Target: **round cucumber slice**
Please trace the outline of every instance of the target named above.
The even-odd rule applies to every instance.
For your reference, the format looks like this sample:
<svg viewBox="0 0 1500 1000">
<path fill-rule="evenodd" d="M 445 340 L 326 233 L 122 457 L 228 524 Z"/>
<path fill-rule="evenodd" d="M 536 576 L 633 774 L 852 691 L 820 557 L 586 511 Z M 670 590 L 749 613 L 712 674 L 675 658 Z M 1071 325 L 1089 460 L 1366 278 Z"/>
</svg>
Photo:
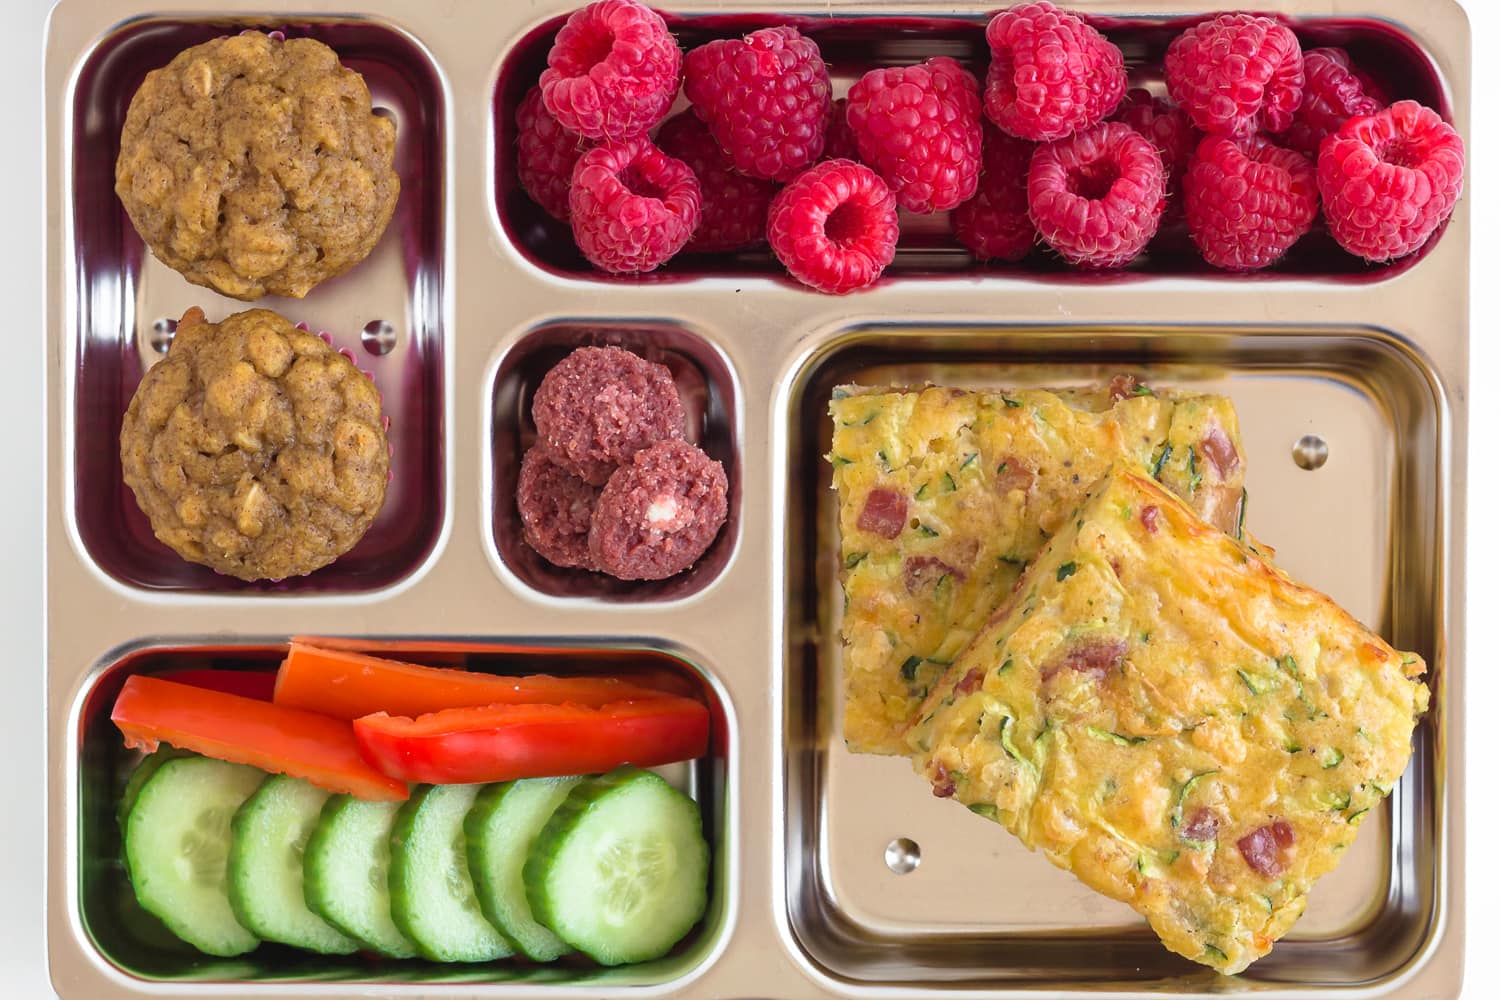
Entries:
<svg viewBox="0 0 1500 1000">
<path fill-rule="evenodd" d="M 390 839 L 401 803 L 364 801 L 343 794 L 330 797 L 307 845 L 304 860 L 304 894 L 309 907 L 342 932 L 363 942 L 367 948 L 391 958 L 408 958 L 417 955 L 416 946 L 397 927 L 392 917 L 389 889 Z"/>
<path fill-rule="evenodd" d="M 625 766 L 574 788 L 540 833 L 523 870 L 527 894 L 534 916 L 564 941 L 605 965 L 647 961 L 667 953 L 702 917 L 706 909 L 709 856 L 698 805 L 655 774 Z"/>
<path fill-rule="evenodd" d="M 141 786 L 125 822 L 125 856 L 137 898 L 143 908 L 158 917 L 178 937 L 207 954 L 230 957 L 252 951 L 260 940 L 237 920 L 229 901 L 227 867 L 231 841 L 231 821 L 237 810 L 262 782 L 265 774 L 254 768 L 200 757 L 181 757 L 161 762 Z"/>
</svg>

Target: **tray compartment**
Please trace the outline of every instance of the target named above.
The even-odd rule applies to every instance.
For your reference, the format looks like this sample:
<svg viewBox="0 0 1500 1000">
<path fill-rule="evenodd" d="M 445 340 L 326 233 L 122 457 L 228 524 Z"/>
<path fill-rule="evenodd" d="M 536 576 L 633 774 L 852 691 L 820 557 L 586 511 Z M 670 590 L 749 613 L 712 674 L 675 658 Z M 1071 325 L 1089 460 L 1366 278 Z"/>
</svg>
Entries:
<svg viewBox="0 0 1500 1000">
<path fill-rule="evenodd" d="M 701 804 L 712 857 L 709 910 L 700 926 L 664 958 L 640 965 L 606 969 L 574 956 L 546 966 L 515 959 L 472 966 L 384 960 L 369 955 L 328 958 L 265 942 L 249 955 L 231 959 L 210 958 L 181 942 L 137 904 L 120 860 L 121 840 L 115 813 L 125 781 L 142 754 L 126 749 L 108 714 L 126 677 L 188 668 L 273 669 L 285 654 L 285 643 L 253 640 L 242 643 L 149 642 L 137 645 L 99 664 L 77 706 L 74 725 L 78 750 L 72 794 L 77 843 L 72 855 L 76 870 L 79 945 L 122 973 L 152 983 L 345 983 L 352 987 L 416 983 L 418 990 L 444 983 L 564 984 L 582 988 L 668 983 L 688 974 L 707 959 L 726 930 L 731 829 L 729 751 L 735 739 L 718 688 L 701 667 L 673 651 L 627 646 L 582 646 L 412 640 L 346 645 L 425 664 L 503 673 L 599 673 L 666 675 L 675 684 L 706 699 L 712 713 L 709 756 L 660 770 Z"/>
<path fill-rule="evenodd" d="M 727 357 L 702 335 L 674 322 L 590 322 L 561 320 L 542 324 L 522 337 L 502 358 L 493 381 L 488 456 L 492 483 L 490 541 L 502 565 L 525 585 L 551 597 L 588 598 L 627 603 L 681 600 L 699 592 L 719 576 L 733 557 L 740 529 L 742 476 L 736 380 Z M 583 346 L 619 346 L 670 369 L 686 413 L 685 438 L 723 465 L 728 478 L 728 517 L 719 535 L 698 563 L 683 573 L 662 581 L 620 581 L 602 574 L 554 567 L 526 544 L 515 496 L 522 456 L 537 439 L 530 409 L 537 386 L 548 371 L 572 351 Z"/>
<path fill-rule="evenodd" d="M 515 110 L 545 67 L 547 54 L 564 15 L 537 26 L 509 49 L 500 67 L 492 102 L 494 150 L 492 184 L 498 220 L 505 238 L 532 264 L 554 274 L 587 281 L 630 283 L 760 275 L 791 281 L 767 248 L 722 254 L 682 254 L 649 276 L 611 275 L 593 269 L 577 250 L 568 225 L 551 218 L 521 190 L 514 174 Z M 684 51 L 718 38 L 735 37 L 771 25 L 792 24 L 818 42 L 832 77 L 836 98 L 869 69 L 910 64 L 939 54 L 956 58 L 982 82 L 990 54 L 983 34 L 991 9 L 956 17 L 891 16 L 883 14 L 833 16 L 794 8 L 778 15 L 663 13 Z M 1395 24 L 1374 17 L 1286 18 L 1305 46 L 1344 46 L 1362 67 L 1377 67 L 1393 93 L 1450 113 L 1445 86 L 1428 55 Z M 1121 280 L 1119 275 L 1082 273 L 1039 249 L 1017 265 L 979 265 L 952 239 L 947 212 L 919 216 L 902 210 L 899 250 L 885 275 L 906 278 L 958 273 L 1023 275 L 1090 284 Z M 1157 66 L 1173 37 L 1202 18 L 1138 17 L 1090 17 L 1124 52 L 1132 84 L 1165 93 Z M 1321 226 L 1300 241 L 1276 269 L 1260 279 L 1294 275 L 1336 276 L 1340 281 L 1380 281 L 1413 266 L 1440 238 L 1394 266 L 1371 267 L 1341 250 Z M 1168 228 L 1124 274 L 1224 276 L 1202 262 L 1180 222 Z M 673 113 L 689 106 L 680 94 Z"/>
<path fill-rule="evenodd" d="M 67 332 L 77 377 L 72 388 L 71 512 L 82 546 L 98 568 L 123 584 L 151 590 L 224 593 L 285 592 L 353 593 L 378 590 L 406 578 L 425 562 L 437 544 L 445 518 L 444 288 L 449 270 L 444 232 L 446 106 L 439 71 L 419 42 L 393 26 L 362 18 L 287 21 L 150 18 L 129 22 L 100 39 L 82 59 L 68 111 L 73 137 L 67 198 L 73 310 Z M 323 40 L 368 81 L 375 107 L 398 123 L 395 163 L 403 188 L 390 226 L 369 259 L 300 300 L 270 297 L 246 304 L 187 283 L 147 252 L 113 190 L 120 131 L 130 99 L 146 74 L 191 45 L 250 27 Z M 122 416 L 144 371 L 163 353 L 176 318 L 191 305 L 201 305 L 212 321 L 248 308 L 265 307 L 330 334 L 375 379 L 391 421 L 392 477 L 383 511 L 359 544 L 335 564 L 307 577 L 276 583 L 245 583 L 182 560 L 157 540 L 121 477 L 118 440 Z M 395 337 L 383 355 L 362 346 L 366 326 L 374 331 L 383 320 Z"/>
<path fill-rule="evenodd" d="M 1398 645 L 1428 656 L 1436 706 L 1416 730 L 1414 759 L 1392 797 L 1337 871 L 1320 882 L 1302 921 L 1288 938 L 1240 978 L 1253 987 L 1336 987 L 1387 981 L 1420 960 L 1434 942 L 1441 909 L 1434 878 L 1442 854 L 1443 664 L 1436 595 L 1445 568 L 1439 482 L 1444 481 L 1446 405 L 1433 372 L 1409 342 L 1386 331 L 1357 329 L 1016 329 L 882 325 L 844 330 L 811 358 L 794 378 L 789 414 L 787 632 L 786 914 L 795 945 L 819 973 L 844 984 L 942 983 L 967 988 L 1083 989 L 1103 981 L 1118 989 L 1203 990 L 1215 975 L 1165 951 L 1130 908 L 1095 894 L 1002 832 L 931 796 L 905 759 L 850 755 L 841 744 L 836 497 L 829 488 L 827 400 L 840 383 L 987 386 L 1083 384 L 1122 370 L 1144 374 L 1153 384 L 1227 393 L 1237 404 L 1249 464 L 1250 526 L 1279 550 L 1278 561 L 1294 575 L 1327 592 Z M 1305 434 L 1320 434 L 1329 448 L 1325 471 L 1304 471 L 1294 459 L 1295 443 Z M 904 836 L 919 845 L 921 865 L 902 875 L 903 850 L 886 846 Z"/>
</svg>

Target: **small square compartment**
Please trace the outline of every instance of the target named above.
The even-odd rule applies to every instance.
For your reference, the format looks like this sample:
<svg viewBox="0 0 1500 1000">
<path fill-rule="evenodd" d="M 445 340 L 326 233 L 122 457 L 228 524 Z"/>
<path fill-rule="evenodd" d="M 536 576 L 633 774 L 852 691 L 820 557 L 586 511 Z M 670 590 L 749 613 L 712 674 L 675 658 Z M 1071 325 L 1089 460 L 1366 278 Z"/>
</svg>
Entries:
<svg viewBox="0 0 1500 1000">
<path fill-rule="evenodd" d="M 506 353 L 499 365 L 493 386 L 489 454 L 492 496 L 490 537 L 503 565 L 526 585 L 551 597 L 590 598 L 619 603 L 674 601 L 695 595 L 719 576 L 731 560 L 739 535 L 743 475 L 740 450 L 736 383 L 727 357 L 702 335 L 668 322 L 559 321 L 545 324 L 529 332 Z M 547 371 L 574 350 L 586 346 L 619 346 L 670 368 L 686 412 L 685 439 L 722 464 L 728 479 L 728 518 L 715 541 L 692 568 L 662 581 L 624 581 L 599 573 L 553 566 L 526 544 L 515 497 L 521 459 L 537 438 L 530 407 L 537 387 Z"/>
<path fill-rule="evenodd" d="M 700 804 L 711 855 L 708 910 L 702 922 L 665 957 L 639 965 L 604 968 L 576 955 L 546 965 L 511 959 L 473 965 L 382 959 L 371 955 L 321 956 L 266 942 L 245 956 L 225 959 L 204 955 L 175 937 L 137 903 L 121 860 L 121 834 L 115 813 L 126 781 L 142 754 L 127 749 L 109 717 L 112 704 L 128 676 L 202 668 L 255 671 L 273 670 L 286 653 L 284 640 L 196 643 L 152 640 L 111 655 L 94 668 L 70 723 L 77 746 L 69 805 L 72 878 L 77 888 L 74 948 L 143 988 L 213 983 L 216 992 L 261 994 L 265 985 L 300 986 L 310 991 L 336 984 L 356 993 L 403 987 L 414 995 L 430 995 L 435 990 L 507 985 L 535 991 L 554 985 L 592 994 L 627 986 L 665 986 L 693 975 L 716 954 L 729 923 L 728 901 L 734 850 L 731 797 L 735 733 L 719 689 L 702 666 L 675 652 L 659 649 L 487 641 L 384 640 L 365 643 L 341 640 L 340 645 L 423 664 L 515 675 L 538 673 L 637 676 L 705 700 L 711 711 L 709 752 L 701 759 L 657 769 Z"/>
<path fill-rule="evenodd" d="M 71 431 L 72 492 L 67 499 L 85 552 L 103 572 L 124 585 L 155 591 L 224 594 L 291 593 L 353 594 L 384 589 L 410 576 L 429 559 L 441 535 L 446 513 L 444 287 L 450 276 L 444 237 L 446 108 L 439 71 L 417 41 L 393 26 L 364 18 L 210 19 L 147 18 L 128 22 L 100 39 L 83 58 L 72 94 L 71 186 L 66 192 L 73 328 L 64 331 L 74 362 Z M 375 107 L 398 123 L 395 163 L 403 188 L 391 224 L 370 257 L 347 273 L 320 285 L 303 300 L 269 297 L 247 304 L 190 284 L 147 252 L 114 192 L 114 166 L 127 107 L 143 76 L 188 47 L 247 27 L 321 40 L 367 80 Z M 121 474 L 118 439 L 123 414 L 145 370 L 165 352 L 174 321 L 190 306 L 200 305 L 214 322 L 243 309 L 265 307 L 329 335 L 375 378 L 391 422 L 392 476 L 383 510 L 361 541 L 337 562 L 309 576 L 282 581 L 246 583 L 183 560 L 157 540 Z"/>
<path fill-rule="evenodd" d="M 548 273 L 591 282 L 642 283 L 764 276 L 795 284 L 767 247 L 717 254 L 681 253 L 656 271 L 643 275 L 613 275 L 594 269 L 578 250 L 568 224 L 552 218 L 522 191 L 515 172 L 516 110 L 541 73 L 564 14 L 541 24 L 511 45 L 502 57 L 492 98 L 493 196 L 501 233 L 524 257 Z M 984 29 L 994 10 L 986 8 L 944 16 L 833 13 L 822 9 L 790 10 L 784 13 L 703 13 L 667 8 L 660 11 L 684 52 L 716 39 L 737 38 L 765 27 L 789 24 L 817 42 L 829 69 L 835 97 L 844 96 L 853 83 L 871 69 L 908 65 L 939 55 L 955 58 L 983 84 L 989 55 Z M 964 274 L 1004 276 L 1093 285 L 1152 276 L 1233 277 L 1207 266 L 1192 244 L 1181 215 L 1164 219 L 1161 235 L 1123 272 L 1087 272 L 1072 268 L 1041 246 L 1018 264 L 979 264 L 952 236 L 948 212 L 917 214 L 900 212 L 901 233 L 894 261 L 886 268 L 883 281 Z M 1281 17 L 1297 34 L 1304 49 L 1332 45 L 1347 49 L 1360 66 L 1379 69 L 1382 80 L 1397 97 L 1415 99 L 1451 118 L 1446 86 L 1430 56 L 1399 25 L 1372 17 Z M 1159 67 L 1168 45 L 1183 29 L 1212 15 L 1176 16 L 1086 14 L 1086 19 L 1122 49 L 1132 86 L 1166 94 Z M 1406 271 L 1437 244 L 1441 231 L 1416 253 L 1391 265 L 1369 265 L 1340 249 L 1320 223 L 1271 270 L 1235 280 L 1256 282 L 1281 278 L 1323 276 L 1346 282 L 1378 282 Z M 690 107 L 680 93 L 671 113 Z"/>
<path fill-rule="evenodd" d="M 1235 980 L 1245 989 L 1273 992 L 1387 986 L 1430 954 L 1443 931 L 1445 713 L 1441 591 L 1445 573 L 1443 500 L 1444 428 L 1451 418 L 1437 376 L 1407 340 L 1385 331 L 1363 329 L 930 327 L 882 325 L 844 330 L 813 354 L 793 380 L 787 422 L 787 577 L 785 870 L 788 941 L 824 979 L 840 987 L 1062 992 L 1095 988 L 1194 995 L 1236 988 L 1210 971 L 1166 951 L 1130 908 L 1093 892 L 1006 833 L 933 795 L 904 758 L 850 754 L 841 741 L 837 496 L 830 488 L 828 399 L 836 385 L 1061 386 L 1095 384 L 1120 371 L 1140 374 L 1154 385 L 1227 394 L 1238 409 L 1248 468 L 1249 528 L 1278 550 L 1276 561 L 1294 577 L 1324 591 L 1397 645 L 1428 657 L 1434 707 L 1417 727 L 1412 762 L 1376 821 L 1368 822 L 1341 867 L 1315 885 L 1306 914 L 1287 938 Z M 1306 434 L 1326 441 L 1326 466 L 1309 471 L 1299 465 L 1296 444 Z M 910 868 L 912 843 L 920 851 L 920 867 Z"/>
</svg>

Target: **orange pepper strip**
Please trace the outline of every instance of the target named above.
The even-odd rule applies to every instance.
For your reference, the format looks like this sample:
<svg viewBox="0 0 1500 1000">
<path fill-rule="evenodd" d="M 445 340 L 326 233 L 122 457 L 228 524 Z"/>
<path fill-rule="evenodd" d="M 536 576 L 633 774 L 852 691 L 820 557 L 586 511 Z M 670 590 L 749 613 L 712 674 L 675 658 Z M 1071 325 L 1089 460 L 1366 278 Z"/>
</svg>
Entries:
<svg viewBox="0 0 1500 1000">
<path fill-rule="evenodd" d="M 348 651 L 324 649 L 294 641 L 278 672 L 273 699 L 276 704 L 349 720 L 380 712 L 398 716 L 414 717 L 444 710 L 500 704 L 560 704 L 564 702 L 594 707 L 627 700 L 646 700 L 661 696 L 660 692 L 613 677 L 559 677 L 544 675 L 509 677 L 449 668 L 432 668 Z"/>
<path fill-rule="evenodd" d="M 128 677 L 113 707 L 111 718 L 124 735 L 127 746 L 153 752 L 160 742 L 226 761 L 251 765 L 266 771 L 291 775 L 333 792 L 346 792 L 364 800 L 399 801 L 408 798 L 407 785 L 376 770 L 362 759 L 350 722 L 235 695 L 141 675 Z"/>
</svg>

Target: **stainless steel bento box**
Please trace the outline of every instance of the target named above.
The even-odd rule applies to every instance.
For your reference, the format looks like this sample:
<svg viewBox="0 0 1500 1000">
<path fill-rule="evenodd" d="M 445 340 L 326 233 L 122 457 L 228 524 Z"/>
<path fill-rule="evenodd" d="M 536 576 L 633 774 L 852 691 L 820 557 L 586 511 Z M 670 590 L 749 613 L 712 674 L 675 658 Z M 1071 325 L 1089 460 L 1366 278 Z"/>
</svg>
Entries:
<svg viewBox="0 0 1500 1000">
<path fill-rule="evenodd" d="M 624 280 L 595 273 L 517 188 L 511 170 L 514 110 L 573 0 L 515 3 L 304 0 L 292 13 L 190 0 L 160 11 L 133 0 L 62 0 L 47 37 L 47 591 L 48 961 L 63 996 L 687 995 L 708 997 L 1277 995 L 1456 996 L 1461 972 L 1464 497 L 1468 402 L 1468 199 L 1422 256 L 1385 270 L 1356 266 L 1315 233 L 1273 274 L 1236 279 L 1164 255 L 1121 274 L 981 269 L 941 240 L 942 218 L 911 223 L 896 261 L 876 290 L 841 299 L 796 288 L 763 252 Z M 837 736 L 839 651 L 836 522 L 827 463 L 829 391 L 838 383 L 1077 384 L 1121 369 L 1234 397 L 1250 462 L 1250 524 L 1292 574 L 1327 592 L 1389 639 L 1429 658 L 1434 695 L 1407 774 L 1292 934 L 1243 976 L 1227 980 L 1166 953 L 1129 909 L 1095 895 L 983 823 L 962 821 L 897 759 L 849 755 Z M 680 775 L 703 805 L 715 862 L 708 917 L 669 957 L 638 967 L 457 966 L 307 958 L 269 947 L 238 960 L 210 960 L 162 937 L 136 908 L 119 862 L 113 805 L 131 762 L 107 716 L 125 676 L 186 665 L 266 666 L 292 634 L 349 636 L 427 663 L 566 673 L 606 657 L 623 670 L 666 667 L 696 679 L 715 711 L 711 752 Z M 403 194 L 392 226 L 369 262 L 300 301 L 262 301 L 349 346 L 385 394 L 395 455 L 387 508 L 356 551 L 311 578 L 248 586 L 180 561 L 157 544 L 119 476 L 119 419 L 143 370 L 167 347 L 172 319 L 196 304 L 216 318 L 244 306 L 188 285 L 145 252 L 112 191 L 123 111 L 142 76 L 185 46 L 252 25 L 321 38 L 368 79 L 377 105 L 396 119 Z M 666 583 L 630 588 L 553 570 L 522 544 L 512 494 L 536 379 L 574 345 L 618 342 L 668 363 L 689 402 L 691 433 L 730 472 L 730 523 L 698 567 Z M 818 39 L 837 79 L 936 54 L 980 58 L 988 4 L 682 1 L 663 6 L 684 45 L 789 19 Z M 1469 134 L 1468 24 L 1454 0 L 1280 0 L 1254 6 L 1289 18 L 1309 42 L 1351 46 Z M 1178 22 L 1224 6 L 1214 3 L 1077 0 L 1137 63 L 1162 50 Z"/>
</svg>

